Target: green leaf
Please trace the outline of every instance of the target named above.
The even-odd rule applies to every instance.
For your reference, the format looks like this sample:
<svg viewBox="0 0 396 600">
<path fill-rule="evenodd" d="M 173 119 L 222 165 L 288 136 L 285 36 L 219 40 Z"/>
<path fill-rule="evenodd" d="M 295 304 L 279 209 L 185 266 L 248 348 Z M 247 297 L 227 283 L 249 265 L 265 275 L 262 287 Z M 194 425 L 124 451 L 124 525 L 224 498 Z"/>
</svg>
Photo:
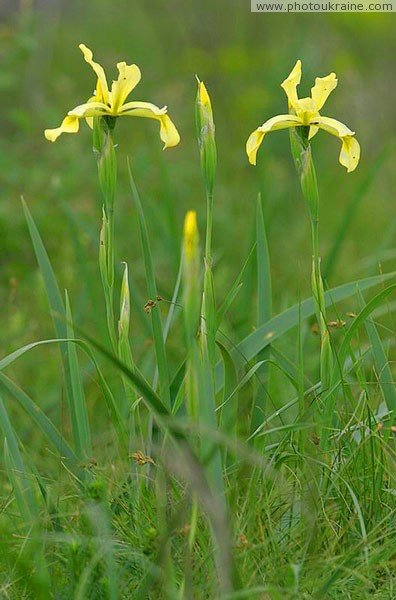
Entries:
<svg viewBox="0 0 396 600">
<path fill-rule="evenodd" d="M 0 426 L 5 437 L 4 452 L 5 461 L 8 475 L 13 486 L 15 496 L 20 513 L 26 527 L 30 527 L 35 517 L 39 514 L 31 475 L 26 469 L 19 447 L 19 442 L 12 426 L 2 398 L 0 395 Z"/>
<path fill-rule="evenodd" d="M 77 454 L 82 457 L 86 461 L 92 457 L 92 449 L 90 429 L 85 397 L 80 377 L 76 347 L 73 342 L 68 342 L 68 350 L 67 354 L 72 392 L 70 405 L 72 428 L 72 433 L 75 446 L 77 450 Z M 65 294 L 66 306 L 67 334 L 68 338 L 73 339 L 74 335 L 69 297 L 66 290 Z"/>
<path fill-rule="evenodd" d="M 79 461 L 77 456 L 70 447 L 67 442 L 50 420 L 36 403 L 21 389 L 10 379 L 2 373 L 0 373 L 0 386 L 11 395 L 28 415 L 63 458 L 69 461 L 74 471 L 77 470 Z"/>
<path fill-rule="evenodd" d="M 299 323 L 300 318 L 303 320 L 308 318 L 315 314 L 315 309 L 314 300 L 312 297 L 298 304 L 297 304 L 278 315 L 274 317 L 264 325 L 249 335 L 236 346 L 231 352 L 234 360 L 237 365 L 241 365 L 248 361 L 252 360 L 261 350 L 289 331 Z M 370 289 L 390 279 L 395 278 L 396 271 L 385 275 L 381 275 L 359 280 L 339 286 L 330 290 L 325 293 L 325 305 L 329 306 L 346 299 L 356 294 L 357 286 L 362 291 Z M 223 380 L 221 372 L 221 366 L 217 365 L 218 385 L 223 385 Z"/>
<path fill-rule="evenodd" d="M 46 291 L 51 310 L 55 330 L 57 337 L 61 340 L 68 338 L 68 332 L 67 317 L 62 299 L 52 267 L 40 235 L 32 216 L 24 200 L 22 199 L 23 206 L 27 223 L 38 263 L 43 277 Z M 77 425 L 75 419 L 73 421 L 73 412 L 78 405 L 81 408 L 81 398 L 77 397 L 80 392 L 81 383 L 77 383 L 77 378 L 79 378 L 77 359 L 75 355 L 71 360 L 68 355 L 69 347 L 68 342 L 61 341 L 59 342 L 65 379 L 67 397 L 70 409 L 72 413 L 72 420 L 74 424 L 74 430 Z M 86 460 L 85 451 L 90 450 L 90 442 L 85 424 L 81 424 L 84 429 L 83 438 L 84 442 L 82 447 L 77 440 L 81 438 L 79 432 L 73 431 L 73 438 L 77 444 L 76 449 L 78 453 L 84 451 L 84 455 L 79 458 Z"/>
</svg>

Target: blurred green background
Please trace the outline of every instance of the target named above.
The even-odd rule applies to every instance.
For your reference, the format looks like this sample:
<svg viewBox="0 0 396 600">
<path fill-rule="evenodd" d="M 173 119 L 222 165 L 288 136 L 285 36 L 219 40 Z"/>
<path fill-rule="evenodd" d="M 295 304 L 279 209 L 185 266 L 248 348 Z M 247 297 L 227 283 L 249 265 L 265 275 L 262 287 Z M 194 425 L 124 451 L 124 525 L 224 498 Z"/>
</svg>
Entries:
<svg viewBox="0 0 396 600">
<path fill-rule="evenodd" d="M 361 164 L 350 176 L 338 163 L 339 141 L 322 132 L 313 141 L 321 196 L 321 252 L 325 262 L 352 202 L 354 215 L 327 283 L 331 286 L 378 271 L 378 263 L 391 270 L 396 232 L 394 116 L 396 39 L 394 14 L 250 14 L 250 0 L 151 0 L 147 3 L 136 0 L 54 0 L 50 2 L 3 2 L 0 9 L 0 125 L 1 353 L 7 353 L 33 340 L 52 336 L 51 318 L 19 201 L 22 194 L 33 213 L 57 273 L 60 289 L 69 289 L 76 323 L 99 336 L 105 322 L 96 251 L 102 208 L 90 131 L 83 123 L 79 135 L 62 136 L 54 145 L 44 140 L 43 129 L 58 126 L 68 110 L 85 101 L 93 91 L 96 79 L 77 48 L 80 42 L 87 44 L 112 79 L 117 61 L 137 62 L 143 77 L 132 98 L 166 105 L 183 138 L 179 146 L 162 153 L 156 123 L 142 119 L 120 119 L 116 130 L 119 164 L 119 182 L 116 212 L 116 260 L 129 262 L 134 308 L 132 330 L 135 352 L 139 357 L 151 343 L 143 306 L 147 299 L 135 213 L 128 186 L 126 160 L 128 155 L 143 199 L 152 240 L 160 293 L 166 300 L 171 297 L 178 266 L 181 229 L 186 209 L 197 209 L 203 235 L 205 199 L 200 173 L 194 121 L 195 73 L 207 83 L 215 114 L 218 154 L 214 244 L 217 291 L 221 301 L 237 275 L 252 243 L 257 192 L 261 191 L 264 199 L 274 282 L 275 311 L 280 310 L 299 298 L 309 296 L 310 250 L 309 222 L 291 159 L 287 131 L 268 136 L 259 152 L 258 167 L 249 166 L 244 148 L 249 133 L 268 118 L 288 110 L 281 84 L 299 57 L 303 63 L 303 78 L 299 94 L 307 96 L 315 78 L 336 71 L 340 83 L 326 104 L 323 114 L 340 119 L 356 132 L 362 147 Z M 57 348 L 46 348 L 25 357 L 13 367 L 15 378 L 38 392 L 45 390 L 44 404 L 56 403 L 59 377 Z M 246 285 L 232 311 L 228 334 L 236 340 L 247 331 L 247 315 L 255 310 L 254 292 Z"/>
</svg>

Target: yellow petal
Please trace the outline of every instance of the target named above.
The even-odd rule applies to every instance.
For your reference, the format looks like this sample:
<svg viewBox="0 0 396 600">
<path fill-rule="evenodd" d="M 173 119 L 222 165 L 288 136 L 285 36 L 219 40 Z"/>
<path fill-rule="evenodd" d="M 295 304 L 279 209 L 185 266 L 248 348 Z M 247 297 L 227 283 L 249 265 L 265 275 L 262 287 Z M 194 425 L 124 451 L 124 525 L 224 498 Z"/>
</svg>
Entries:
<svg viewBox="0 0 396 600">
<path fill-rule="evenodd" d="M 88 102 L 78 106 L 68 112 L 68 116 L 73 116 L 79 118 L 85 118 L 90 117 L 107 115 L 111 115 L 111 110 L 106 104 L 99 102 L 92 101 L 94 102 Z"/>
<path fill-rule="evenodd" d="M 315 86 L 311 90 L 311 95 L 313 100 L 316 105 L 317 111 L 321 110 L 331 92 L 337 87 L 338 81 L 335 73 L 332 73 L 326 77 L 321 78 L 317 77 L 315 80 Z"/>
<path fill-rule="evenodd" d="M 44 132 L 46 139 L 54 143 L 58 137 L 63 133 L 77 133 L 79 129 L 79 121 L 78 117 L 68 115 L 64 119 L 59 127 L 54 129 L 46 129 Z"/>
<path fill-rule="evenodd" d="M 113 81 L 111 95 L 113 114 L 117 114 L 118 110 L 124 103 L 127 97 L 140 81 L 141 77 L 141 73 L 139 68 L 136 64 L 128 65 L 124 62 L 119 62 L 117 66 L 119 73 L 117 81 Z"/>
<path fill-rule="evenodd" d="M 164 144 L 164 149 L 178 145 L 180 141 L 180 136 L 174 124 L 167 114 L 160 116 L 159 120 L 161 121 L 160 132 L 160 137 Z"/>
<path fill-rule="evenodd" d="M 160 108 L 153 104 L 149 102 L 137 101 L 132 101 L 125 104 L 121 107 L 120 115 L 138 116 L 142 116 L 150 118 L 154 118 L 167 113 L 167 107 Z M 149 114 L 134 114 L 140 111 L 151 113 Z"/>
<path fill-rule="evenodd" d="M 342 145 L 341 152 L 339 158 L 340 163 L 347 168 L 347 172 L 349 173 L 355 170 L 359 162 L 360 158 L 360 146 L 358 142 L 355 137 L 351 136 L 346 136 L 342 138 Z"/>
<path fill-rule="evenodd" d="M 259 129 L 255 129 L 249 137 L 246 143 L 246 151 L 250 164 L 255 166 L 256 162 L 257 152 L 263 140 L 265 134 Z"/>
<path fill-rule="evenodd" d="M 315 104 L 311 97 L 308 97 L 297 100 L 294 109 L 298 117 L 302 120 L 304 125 L 308 126 L 310 123 L 310 121 L 319 115 Z"/>
<path fill-rule="evenodd" d="M 289 104 L 289 108 L 291 107 L 295 108 L 298 98 L 297 91 L 297 87 L 301 80 L 301 72 L 302 74 L 301 65 L 301 61 L 298 59 L 293 69 L 287 79 L 285 79 L 281 85 L 285 92 L 288 98 Z"/>
<path fill-rule="evenodd" d="M 278 115 L 270 119 L 252 133 L 249 137 L 246 144 L 246 151 L 249 161 L 252 165 L 256 165 L 256 155 L 265 135 L 269 132 L 297 126 L 303 125 L 301 119 L 294 115 Z"/>
<path fill-rule="evenodd" d="M 333 135 L 338 137 L 353 136 L 354 132 L 349 129 L 346 125 L 335 119 L 326 117 L 318 116 L 310 120 L 310 125 L 318 126 L 319 128 L 323 129 Z"/>
<path fill-rule="evenodd" d="M 319 130 L 320 129 L 316 126 L 310 126 L 309 134 L 308 139 L 310 140 L 316 135 Z"/>
<path fill-rule="evenodd" d="M 101 101 L 98 98 L 98 85 L 96 89 L 95 95 L 90 98 L 89 98 L 87 102 L 90 103 L 97 101 Z M 91 130 L 93 130 L 94 123 L 93 118 L 93 117 L 85 117 L 86 123 L 87 123 Z"/>
<path fill-rule="evenodd" d="M 134 101 L 123 105 L 122 109 L 119 113 L 120 117 L 121 115 L 156 119 L 160 121 L 160 138 L 165 144 L 164 149 L 169 147 L 176 146 L 180 140 L 179 134 L 175 126 L 167 114 L 166 113 L 167 109 L 165 106 L 161 109 L 153 104 L 146 102 Z"/>
<path fill-rule="evenodd" d="M 198 81 L 198 86 L 199 100 L 200 104 L 212 114 L 212 110 L 210 98 L 205 85 L 203 81 L 200 81 L 197 77 Z"/>
<path fill-rule="evenodd" d="M 326 117 L 318 117 L 310 124 L 318 127 L 341 139 L 342 145 L 341 151 L 339 159 L 340 163 L 347 168 L 348 173 L 356 169 L 360 158 L 360 146 L 358 142 L 354 137 L 354 132 L 349 129 L 346 125 L 334 119 Z"/>
<path fill-rule="evenodd" d="M 85 61 L 90 65 L 98 77 L 97 90 L 98 97 L 100 97 L 100 101 L 104 101 L 108 105 L 109 99 L 109 95 L 107 82 L 105 73 L 103 67 L 97 63 L 93 61 L 93 54 L 91 50 L 83 44 L 80 44 L 79 47 L 82 52 L 84 56 Z"/>
</svg>

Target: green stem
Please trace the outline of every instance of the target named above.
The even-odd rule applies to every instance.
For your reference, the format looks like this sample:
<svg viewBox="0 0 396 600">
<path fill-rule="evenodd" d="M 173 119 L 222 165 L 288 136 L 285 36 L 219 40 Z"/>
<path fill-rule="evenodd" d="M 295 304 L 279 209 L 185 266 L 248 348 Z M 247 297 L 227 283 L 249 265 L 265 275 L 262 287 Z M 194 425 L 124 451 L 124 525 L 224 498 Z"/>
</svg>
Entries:
<svg viewBox="0 0 396 600">
<path fill-rule="evenodd" d="M 205 261 L 208 266 L 212 267 L 212 241 L 213 219 L 213 210 L 214 202 L 212 193 L 207 192 L 207 211 L 206 230 L 205 253 Z"/>
<path fill-rule="evenodd" d="M 94 122 L 94 148 L 97 158 L 99 180 L 104 199 L 105 227 L 101 240 L 101 244 L 104 244 L 104 249 L 100 248 L 100 252 L 104 251 L 105 256 L 103 262 L 100 261 L 100 265 L 105 298 L 107 326 L 112 347 L 115 354 L 117 353 L 117 337 L 115 328 L 114 297 L 114 203 L 117 173 L 117 163 L 112 132 L 114 128 L 115 122 L 104 118 L 96 118 Z"/>
<path fill-rule="evenodd" d="M 311 215 L 312 255 L 312 290 L 316 308 L 317 319 L 320 332 L 323 333 L 323 327 L 325 316 L 325 308 L 320 291 L 323 287 L 321 276 L 321 272 L 319 250 L 319 218 L 317 213 L 314 219 Z"/>
</svg>

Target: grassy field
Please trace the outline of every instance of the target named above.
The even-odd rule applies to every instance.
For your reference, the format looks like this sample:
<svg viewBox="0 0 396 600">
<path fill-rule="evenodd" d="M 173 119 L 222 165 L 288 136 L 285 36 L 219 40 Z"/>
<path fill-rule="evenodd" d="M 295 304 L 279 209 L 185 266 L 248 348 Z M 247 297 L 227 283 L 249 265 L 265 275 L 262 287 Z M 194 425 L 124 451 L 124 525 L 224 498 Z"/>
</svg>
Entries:
<svg viewBox="0 0 396 600">
<path fill-rule="evenodd" d="M 396 261 L 394 78 L 396 48 L 395 17 L 391 14 L 252 14 L 243 0 L 159 1 L 60 0 L 0 5 L 0 240 L 0 296 L 2 324 L 0 363 L 0 599 L 248 599 L 267 600 L 396 598 L 396 453 L 396 389 L 394 384 Z M 112 82 L 121 61 L 141 67 L 142 79 L 128 100 L 166 105 L 181 139 L 159 138 L 159 119 L 94 117 L 93 133 L 82 119 L 78 135 L 63 135 L 53 144 L 44 137 L 44 129 L 58 127 L 67 112 L 91 97 L 97 78 L 78 48 L 82 42 L 90 48 Z M 340 120 L 355 132 L 361 147 L 361 160 L 351 174 L 339 163 L 340 140 L 322 130 L 310 141 L 306 109 L 300 115 L 304 126 L 268 134 L 257 153 L 257 166 L 250 165 L 245 147 L 249 134 L 273 115 L 288 114 L 288 101 L 280 86 L 299 59 L 304 67 L 298 97 L 310 96 L 315 79 L 336 72 L 339 81 L 320 114 Z M 96 100 L 109 104 L 104 97 L 96 87 Z M 300 118 L 298 103 L 289 110 Z"/>
</svg>

